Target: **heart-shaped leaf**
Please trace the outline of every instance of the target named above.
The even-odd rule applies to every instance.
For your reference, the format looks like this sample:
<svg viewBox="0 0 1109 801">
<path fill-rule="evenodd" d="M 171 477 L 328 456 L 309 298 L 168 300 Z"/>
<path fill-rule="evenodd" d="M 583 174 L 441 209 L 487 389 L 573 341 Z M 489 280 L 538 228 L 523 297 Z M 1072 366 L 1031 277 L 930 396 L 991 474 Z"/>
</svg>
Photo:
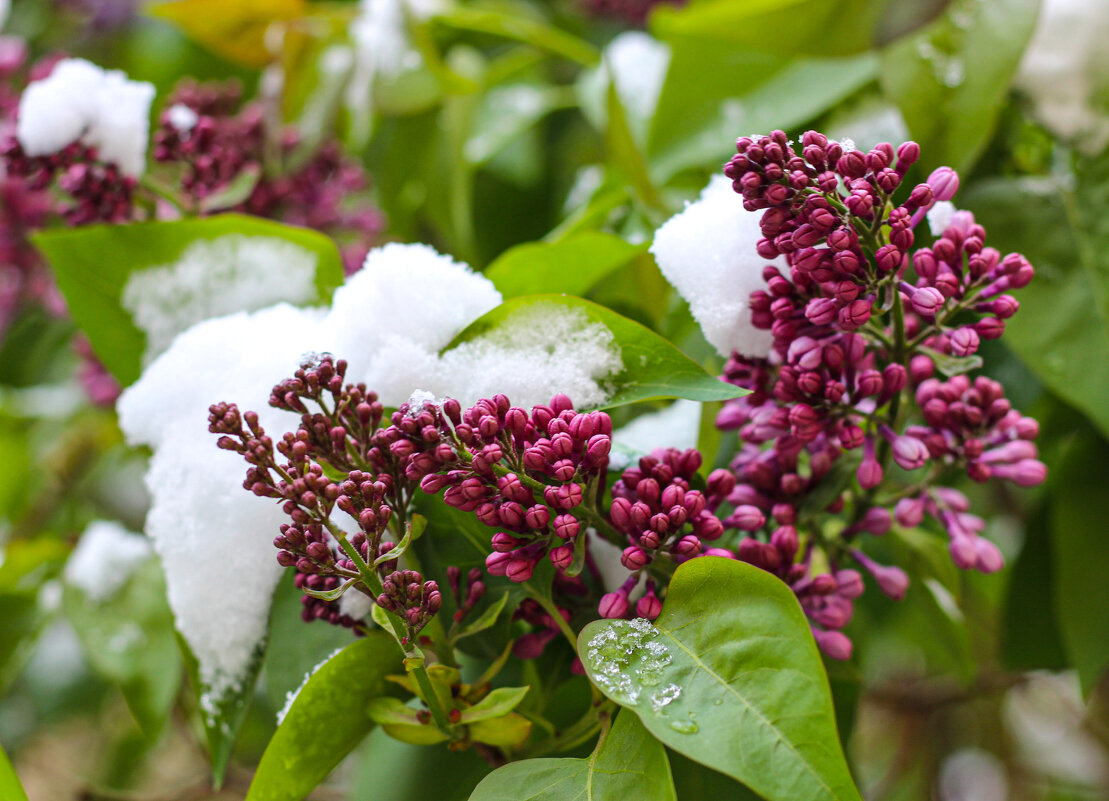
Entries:
<svg viewBox="0 0 1109 801">
<path fill-rule="evenodd" d="M 643 726 L 635 715 L 621 711 L 606 735 L 587 759 L 556 758 L 532 759 L 511 763 L 495 771 L 484 779 L 470 796 L 470 801 L 569 801 L 573 799 L 634 799 L 638 801 L 677 801 L 665 749 Z"/>
<path fill-rule="evenodd" d="M 592 622 L 579 634 L 579 653 L 592 682 L 611 699 L 637 713 L 649 732 L 671 748 L 744 783 L 770 801 L 861 801 L 840 746 L 828 680 L 807 621 L 791 590 L 777 578 L 747 563 L 706 556 L 681 564 L 671 581 L 662 613 L 653 625 L 643 619 Z"/>
</svg>

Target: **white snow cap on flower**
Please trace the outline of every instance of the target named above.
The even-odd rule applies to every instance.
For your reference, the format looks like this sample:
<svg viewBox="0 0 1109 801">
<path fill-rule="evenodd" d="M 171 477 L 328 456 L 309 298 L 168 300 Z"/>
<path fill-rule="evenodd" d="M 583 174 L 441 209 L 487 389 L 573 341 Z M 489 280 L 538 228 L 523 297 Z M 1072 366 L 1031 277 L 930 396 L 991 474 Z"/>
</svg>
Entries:
<svg viewBox="0 0 1109 801">
<path fill-rule="evenodd" d="M 1043 0 L 1036 28 L 1018 69 L 1014 84 L 1026 93 L 1033 104 L 1035 115 L 1043 125 L 1061 138 L 1073 140 L 1084 150 L 1097 153 L 1109 140 L 1109 112 L 1098 100 L 1109 81 L 1109 58 L 1104 43 L 1109 34 L 1109 4 L 1087 0 Z"/>
<path fill-rule="evenodd" d="M 670 63 L 671 53 L 669 46 L 644 32 L 638 31 L 627 31 L 618 35 L 606 46 L 604 54 L 622 104 L 634 118 L 646 120 L 653 116 Z"/>
<path fill-rule="evenodd" d="M 101 160 L 117 165 L 124 174 L 136 177 L 144 172 L 149 128 L 149 111 L 156 91 L 152 84 L 128 80 L 124 72 L 106 71 L 84 59 L 65 59 L 59 62 L 48 77 L 30 84 L 20 99 L 16 138 L 29 156 L 39 156 L 56 152 L 78 140 L 97 149 Z"/>
<path fill-rule="evenodd" d="M 182 131 L 189 131 L 195 126 L 199 119 L 199 115 L 193 108 L 181 103 L 176 103 L 169 107 L 166 113 L 168 122 L 175 130 Z"/>
<path fill-rule="evenodd" d="M 349 361 L 348 379 L 376 388 L 386 404 L 399 405 L 417 389 L 430 389 L 437 398 L 450 393 L 465 402 L 503 390 L 519 405 L 547 402 L 554 393 L 567 390 L 578 405 L 604 401 L 603 379 L 620 366 L 619 354 L 606 327 L 590 322 L 583 312 L 556 306 L 518 315 L 506 334 L 482 336 L 440 357 L 438 351 L 476 318 L 500 303 L 501 296 L 487 279 L 424 245 L 388 245 L 369 254 L 366 268 L 335 293 L 332 309 L 300 309 L 285 304 L 203 321 L 182 332 L 118 400 L 119 422 L 130 443 L 149 445 L 155 451 L 145 480 L 153 498 L 145 529 L 164 565 L 170 603 L 178 629 L 198 659 L 207 708 L 240 684 L 265 633 L 272 592 L 282 572 L 271 542 L 284 518 L 279 505 L 242 490 L 246 464 L 237 454 L 218 449 L 207 427 L 207 408 L 222 400 L 259 413 L 261 425 L 275 438 L 295 427 L 299 416 L 267 406 L 271 386 L 294 372 L 308 351 L 330 352 Z"/>
<path fill-rule="evenodd" d="M 753 327 L 748 303 L 751 292 L 766 286 L 761 273 L 768 261 L 757 254 L 756 245 L 762 236 L 759 224 L 762 214 L 745 210 L 741 196 L 733 191 L 730 179 L 715 174 L 697 200 L 666 222 L 656 233 L 651 250 L 664 276 L 690 305 L 691 312 L 707 339 L 722 356 L 729 356 L 733 350 L 750 357 L 766 357 L 772 344 L 772 333 Z"/>
<path fill-rule="evenodd" d="M 95 521 L 86 528 L 65 566 L 64 578 L 67 583 L 79 589 L 93 602 L 102 602 L 114 596 L 126 583 L 136 568 L 153 555 L 150 541 L 144 537 L 126 530 L 122 525 L 114 521 Z"/>
</svg>

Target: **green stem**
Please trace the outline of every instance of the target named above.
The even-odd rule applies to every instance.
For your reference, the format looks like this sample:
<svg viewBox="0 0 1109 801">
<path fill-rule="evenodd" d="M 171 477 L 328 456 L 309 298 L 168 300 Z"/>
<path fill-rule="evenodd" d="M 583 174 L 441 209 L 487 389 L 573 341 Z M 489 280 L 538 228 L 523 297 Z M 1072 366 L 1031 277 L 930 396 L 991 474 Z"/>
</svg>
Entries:
<svg viewBox="0 0 1109 801">
<path fill-rule="evenodd" d="M 139 186 L 174 206 L 177 211 L 186 216 L 192 213 L 188 203 L 181 195 L 168 186 L 149 174 L 144 174 L 139 180 Z"/>
<path fill-rule="evenodd" d="M 555 622 L 570 644 L 575 653 L 577 652 L 577 637 L 570 625 L 562 616 L 561 612 L 551 599 L 542 593 L 529 581 L 524 582 L 524 586 L 532 596 L 544 609 Z"/>
<path fill-rule="evenodd" d="M 453 739 L 453 728 L 434 691 L 424 665 L 424 656 L 415 643 L 409 642 L 407 647 L 401 646 L 405 657 L 405 668 L 415 679 L 436 725 L 442 732 Z M 361 555 L 346 537 L 345 533 L 332 524 L 330 520 L 325 519 L 329 529 L 347 555 L 356 565 L 364 583 L 371 589 L 375 597 L 383 592 L 383 587 L 379 578 L 363 559 Z M 399 644 L 405 641 L 408 633 L 401 621 L 394 614 L 388 614 L 387 618 Z"/>
</svg>

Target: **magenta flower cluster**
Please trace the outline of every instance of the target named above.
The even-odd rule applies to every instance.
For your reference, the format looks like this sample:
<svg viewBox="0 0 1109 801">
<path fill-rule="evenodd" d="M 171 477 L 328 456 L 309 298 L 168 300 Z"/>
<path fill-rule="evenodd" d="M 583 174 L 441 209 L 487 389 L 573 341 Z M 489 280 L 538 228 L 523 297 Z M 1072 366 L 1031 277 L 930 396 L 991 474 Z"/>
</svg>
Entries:
<svg viewBox="0 0 1109 801">
<path fill-rule="evenodd" d="M 158 162 L 182 166 L 181 187 L 197 209 L 236 183 L 257 176 L 244 197 L 227 206 L 232 210 L 315 229 L 335 237 L 341 244 L 348 273 L 357 269 L 384 228 L 384 216 L 364 200 L 369 178 L 359 163 L 345 156 L 337 142 L 328 140 L 305 151 L 306 144 L 296 127 L 274 127 L 260 102 L 242 104 L 240 87 L 233 82 L 224 84 L 184 84 L 178 87 L 163 108 L 154 135 L 153 157 Z M 347 200 L 360 195 L 363 201 L 353 205 Z M 182 113 L 189 117 L 185 124 L 179 119 Z"/>
<path fill-rule="evenodd" d="M 960 468 L 976 481 L 997 478 L 1032 487 L 1047 475 L 1033 442 L 1039 430 L 1035 421 L 1012 409 L 1000 384 L 985 377 L 969 378 L 981 340 L 997 338 L 1020 305 L 1007 291 L 1028 285 L 1035 271 L 1019 253 L 1004 255 L 985 245 L 985 232 L 969 212 L 957 212 L 929 246 L 914 249 L 918 224 L 937 201 L 949 201 L 958 189 L 958 175 L 941 167 L 899 203 L 893 198 L 920 153 L 916 143 L 880 144 L 865 154 L 811 131 L 804 134 L 799 150 L 778 130 L 768 136 L 742 137 L 725 171 L 748 211 L 762 211 L 759 255 L 785 264 L 764 267 L 765 287 L 749 300 L 753 325 L 773 333 L 773 348 L 766 359 L 732 355 L 724 377 L 752 393 L 726 405 L 716 421 L 721 429 L 737 431 L 742 446 L 729 466 L 736 485 L 727 493 L 725 526 L 742 534 L 735 555 L 778 575 L 792 585 L 812 622 L 817 640 L 830 656 L 847 658 L 852 644 L 841 631 L 863 586 L 851 561 L 871 575 L 886 595 L 901 598 L 909 581 L 902 570 L 877 564 L 853 544 L 858 534 L 884 535 L 895 517 L 901 526 L 918 526 L 929 515 L 948 533 L 953 561 L 961 567 L 990 572 L 1002 567 L 1001 553 L 981 534 L 983 522 L 969 513 L 962 494 L 936 485 L 943 472 Z M 832 517 L 844 522 L 835 538 L 813 534 Z M 819 550 L 829 570 L 814 574 L 810 568 Z M 887 478 L 893 465 L 901 470 L 896 488 Z"/>
</svg>

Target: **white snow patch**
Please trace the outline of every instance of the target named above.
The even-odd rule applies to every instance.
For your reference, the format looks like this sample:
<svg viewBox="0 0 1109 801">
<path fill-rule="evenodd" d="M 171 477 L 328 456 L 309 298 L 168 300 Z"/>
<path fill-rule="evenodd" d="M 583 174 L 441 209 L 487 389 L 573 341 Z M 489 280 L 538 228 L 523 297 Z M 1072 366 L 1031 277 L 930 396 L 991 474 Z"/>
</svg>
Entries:
<svg viewBox="0 0 1109 801">
<path fill-rule="evenodd" d="M 370 612 L 374 605 L 374 601 L 362 592 L 352 589 L 342 595 L 339 602 L 339 612 L 343 615 L 347 615 L 356 620 L 360 620 L 366 617 Z"/>
<path fill-rule="evenodd" d="M 175 129 L 182 132 L 190 131 L 195 126 L 199 119 L 198 113 L 190 107 L 181 103 L 177 103 L 169 107 L 166 113 L 169 124 Z"/>
<path fill-rule="evenodd" d="M 444 353 L 441 359 L 441 392 L 467 404 L 499 392 L 505 394 L 517 405 L 527 407 L 548 402 L 555 394 L 564 393 L 580 408 L 601 405 L 611 397 L 604 381 L 624 367 L 620 350 L 607 326 L 590 320 L 583 310 L 551 303 L 523 307 L 502 321 L 501 325 Z"/>
<path fill-rule="evenodd" d="M 2 30 L 6 22 L 10 12 L 11 0 L 0 0 L 0 30 Z"/>
<path fill-rule="evenodd" d="M 52 154 L 78 140 L 97 149 L 101 160 L 116 164 L 125 175 L 138 176 L 144 172 L 149 128 L 149 113 L 156 90 L 152 84 L 129 80 L 121 71 L 106 71 L 84 59 L 64 59 L 58 63 L 47 78 L 30 83 L 20 99 L 16 138 L 29 156 Z"/>
<path fill-rule="evenodd" d="M 753 327 L 748 303 L 751 292 L 765 287 L 761 269 L 769 262 L 757 254 L 756 245 L 762 235 L 759 225 L 761 214 L 744 210 L 741 196 L 734 192 L 730 181 L 724 175 L 715 175 L 698 199 L 668 221 L 657 231 L 651 250 L 663 274 L 689 304 L 691 312 L 707 339 L 722 356 L 729 356 L 733 350 L 750 357 L 764 357 L 770 353 L 772 333 Z"/>
<path fill-rule="evenodd" d="M 137 568 L 153 555 L 150 541 L 140 535 L 128 531 L 116 521 L 95 521 L 87 527 L 67 562 L 64 572 L 65 581 L 80 590 L 93 602 L 100 603 L 114 596 L 124 585 Z"/>
<path fill-rule="evenodd" d="M 203 320 L 244 310 L 251 311 L 283 302 L 299 304 L 311 301 L 316 295 L 314 280 L 318 257 L 314 252 L 279 238 L 231 234 L 208 240 L 198 240 L 189 245 L 176 262 L 131 273 L 123 292 L 121 302 L 147 337 L 146 361 L 163 352 L 180 332 Z"/>
<path fill-rule="evenodd" d="M 642 455 L 647 455 L 657 448 L 674 448 L 685 450 L 697 447 L 702 409 L 702 403 L 689 400 L 679 400 L 663 409 L 639 416 L 613 433 L 613 449 L 610 455 L 610 470 L 624 470 Z"/>
<path fill-rule="evenodd" d="M 958 210 L 951 201 L 937 201 L 927 213 L 927 219 L 931 233 L 935 237 L 941 236 L 951 223 L 954 216 Z"/>
<path fill-rule="evenodd" d="M 670 47 L 642 31 L 627 31 L 616 36 L 605 48 L 604 55 L 621 103 L 633 118 L 641 120 L 650 120 L 654 114 L 670 63 L 671 55 Z"/>
</svg>

